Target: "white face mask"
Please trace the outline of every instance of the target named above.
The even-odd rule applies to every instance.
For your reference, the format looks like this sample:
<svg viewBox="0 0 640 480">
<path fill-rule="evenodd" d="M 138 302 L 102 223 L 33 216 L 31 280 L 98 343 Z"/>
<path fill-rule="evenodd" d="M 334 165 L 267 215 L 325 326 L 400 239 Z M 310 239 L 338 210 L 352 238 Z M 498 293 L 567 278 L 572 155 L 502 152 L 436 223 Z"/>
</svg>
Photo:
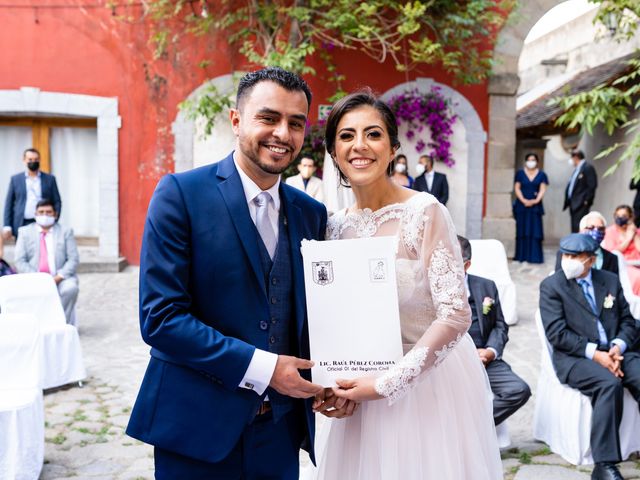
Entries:
<svg viewBox="0 0 640 480">
<path fill-rule="evenodd" d="M 529 160 L 525 162 L 525 164 L 527 168 L 532 170 L 536 168 L 537 164 L 537 161 L 533 160 Z"/>
<path fill-rule="evenodd" d="M 569 158 L 568 160 L 568 164 L 573 167 L 575 167 L 575 166 L 574 162 L 572 158 Z"/>
<path fill-rule="evenodd" d="M 418 176 L 422 175 L 425 171 L 425 165 L 421 164 L 417 164 L 415 168 L 416 175 Z"/>
<path fill-rule="evenodd" d="M 50 227 L 55 223 L 55 219 L 53 216 L 43 215 L 36 215 L 35 218 L 36 223 L 40 226 L 44 228 L 46 228 Z"/>
<path fill-rule="evenodd" d="M 571 258 L 563 258 L 561 261 L 561 267 L 567 279 L 573 279 L 579 277 L 584 271 L 584 262 L 588 260 L 582 261 Z"/>
<path fill-rule="evenodd" d="M 406 165 L 398 163 L 398 164 L 395 165 L 395 172 L 400 173 L 404 173 L 406 170 Z"/>
</svg>

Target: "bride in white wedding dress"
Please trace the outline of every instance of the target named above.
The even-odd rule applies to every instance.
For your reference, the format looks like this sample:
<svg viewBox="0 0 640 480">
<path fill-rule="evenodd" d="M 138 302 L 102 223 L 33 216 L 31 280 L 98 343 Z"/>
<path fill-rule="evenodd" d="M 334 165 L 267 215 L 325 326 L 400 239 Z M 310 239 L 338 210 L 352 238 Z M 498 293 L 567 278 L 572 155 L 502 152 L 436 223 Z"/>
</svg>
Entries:
<svg viewBox="0 0 640 480">
<path fill-rule="evenodd" d="M 392 370 L 377 378 L 369 377 L 341 382 L 334 390 L 336 396 L 361 403 L 351 418 L 327 420 L 317 440 L 318 465 L 317 478 L 329 480 L 410 480 L 414 479 L 471 480 L 493 480 L 502 478 L 502 468 L 493 420 L 491 398 L 487 377 L 472 341 L 466 332 L 471 322 L 470 310 L 466 299 L 463 265 L 455 231 L 448 212 L 433 196 L 395 185 L 388 176 L 395 152 L 399 146 L 396 119 L 387 106 L 367 90 L 346 96 L 333 107 L 326 126 L 326 145 L 343 179 L 353 188 L 356 204 L 331 216 L 327 229 L 327 240 L 379 236 L 397 236 L 398 250 L 396 264 L 402 337 L 405 355 Z"/>
</svg>

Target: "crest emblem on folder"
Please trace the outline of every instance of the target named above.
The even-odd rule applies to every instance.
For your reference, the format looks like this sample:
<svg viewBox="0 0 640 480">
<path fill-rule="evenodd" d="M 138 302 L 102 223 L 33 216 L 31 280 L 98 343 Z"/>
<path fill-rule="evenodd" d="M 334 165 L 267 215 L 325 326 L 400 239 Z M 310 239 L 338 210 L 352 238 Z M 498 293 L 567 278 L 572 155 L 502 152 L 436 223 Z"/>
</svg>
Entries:
<svg viewBox="0 0 640 480">
<path fill-rule="evenodd" d="M 326 285 L 332 283 L 334 279 L 333 269 L 332 265 L 332 261 L 322 261 L 318 262 L 312 262 L 312 268 L 313 278 L 314 282 L 320 285 Z"/>
</svg>

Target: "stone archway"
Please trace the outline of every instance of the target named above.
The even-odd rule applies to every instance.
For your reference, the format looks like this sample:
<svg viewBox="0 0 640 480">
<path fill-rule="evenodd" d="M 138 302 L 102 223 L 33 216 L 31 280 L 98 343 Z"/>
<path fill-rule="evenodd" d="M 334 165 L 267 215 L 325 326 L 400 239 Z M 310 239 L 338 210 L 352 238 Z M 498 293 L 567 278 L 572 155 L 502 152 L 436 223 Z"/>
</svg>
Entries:
<svg viewBox="0 0 640 480">
<path fill-rule="evenodd" d="M 419 78 L 414 81 L 399 84 L 383 94 L 382 98 L 387 101 L 392 97 L 405 91 L 415 89 L 425 93 L 429 92 L 433 86 L 438 87 L 442 95 L 451 101 L 453 111 L 457 115 L 465 130 L 465 139 L 467 143 L 466 171 L 467 186 L 464 225 L 465 235 L 470 238 L 480 238 L 482 231 L 482 213 L 483 191 L 481 183 L 476 180 L 484 177 L 484 147 L 487 137 L 478 114 L 471 103 L 460 93 L 447 85 L 436 82 L 429 78 Z"/>
<path fill-rule="evenodd" d="M 517 10 L 513 15 L 513 19 L 499 33 L 494 51 L 495 68 L 488 84 L 489 102 L 489 131 L 486 194 L 486 211 L 482 226 L 483 238 L 498 238 L 504 243 L 509 256 L 513 256 L 515 245 L 515 222 L 512 217 L 511 196 L 515 171 L 516 137 L 516 97 L 520 80 L 518 76 L 518 61 L 527 35 L 533 26 L 553 7 L 563 2 L 563 0 L 538 0 L 527 2 L 520 2 Z"/>
<path fill-rule="evenodd" d="M 175 172 L 182 172 L 207 163 L 213 163 L 220 160 L 234 148 L 235 138 L 228 121 L 217 121 L 210 136 L 206 139 L 199 138 L 200 133 L 197 123 L 186 114 L 184 110 L 179 110 L 176 119 L 172 125 L 172 131 L 174 135 L 174 150 Z M 196 100 L 209 85 L 213 85 L 220 93 L 228 93 L 235 91 L 234 74 L 226 74 L 210 80 L 198 87 L 188 96 L 186 100 Z M 204 160 L 202 156 L 203 145 L 211 152 Z"/>
<path fill-rule="evenodd" d="M 18 90 L 0 90 L 0 113 L 28 115 L 40 115 L 97 118 L 98 153 L 99 197 L 99 235 L 98 256 L 106 258 L 117 258 L 121 255 L 119 249 L 118 148 L 118 131 L 121 126 L 121 118 L 118 114 L 118 99 L 114 98 L 89 95 L 41 91 L 38 87 L 23 87 Z"/>
</svg>

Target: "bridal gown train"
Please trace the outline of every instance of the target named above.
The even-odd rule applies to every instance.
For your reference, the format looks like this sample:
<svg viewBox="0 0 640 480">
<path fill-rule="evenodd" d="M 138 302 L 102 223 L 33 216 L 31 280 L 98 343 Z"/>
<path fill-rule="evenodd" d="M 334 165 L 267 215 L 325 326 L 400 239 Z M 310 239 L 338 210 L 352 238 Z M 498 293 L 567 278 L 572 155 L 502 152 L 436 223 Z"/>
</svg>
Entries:
<svg viewBox="0 0 640 480">
<path fill-rule="evenodd" d="M 391 370 L 377 380 L 376 389 L 387 397 L 380 400 L 364 402 L 351 418 L 326 420 L 318 436 L 316 448 L 319 460 L 316 478 L 328 480 L 493 480 L 502 478 L 502 468 L 492 415 L 491 395 L 486 374 L 473 342 L 466 332 L 470 323 L 470 314 L 464 282 L 464 272 L 458 242 L 448 211 L 429 194 L 419 193 L 403 203 L 389 205 L 373 212 L 367 209 L 349 213 L 343 210 L 330 217 L 326 238 L 333 240 L 359 237 L 398 236 L 398 248 L 396 266 L 402 338 L 405 355 Z"/>
</svg>

